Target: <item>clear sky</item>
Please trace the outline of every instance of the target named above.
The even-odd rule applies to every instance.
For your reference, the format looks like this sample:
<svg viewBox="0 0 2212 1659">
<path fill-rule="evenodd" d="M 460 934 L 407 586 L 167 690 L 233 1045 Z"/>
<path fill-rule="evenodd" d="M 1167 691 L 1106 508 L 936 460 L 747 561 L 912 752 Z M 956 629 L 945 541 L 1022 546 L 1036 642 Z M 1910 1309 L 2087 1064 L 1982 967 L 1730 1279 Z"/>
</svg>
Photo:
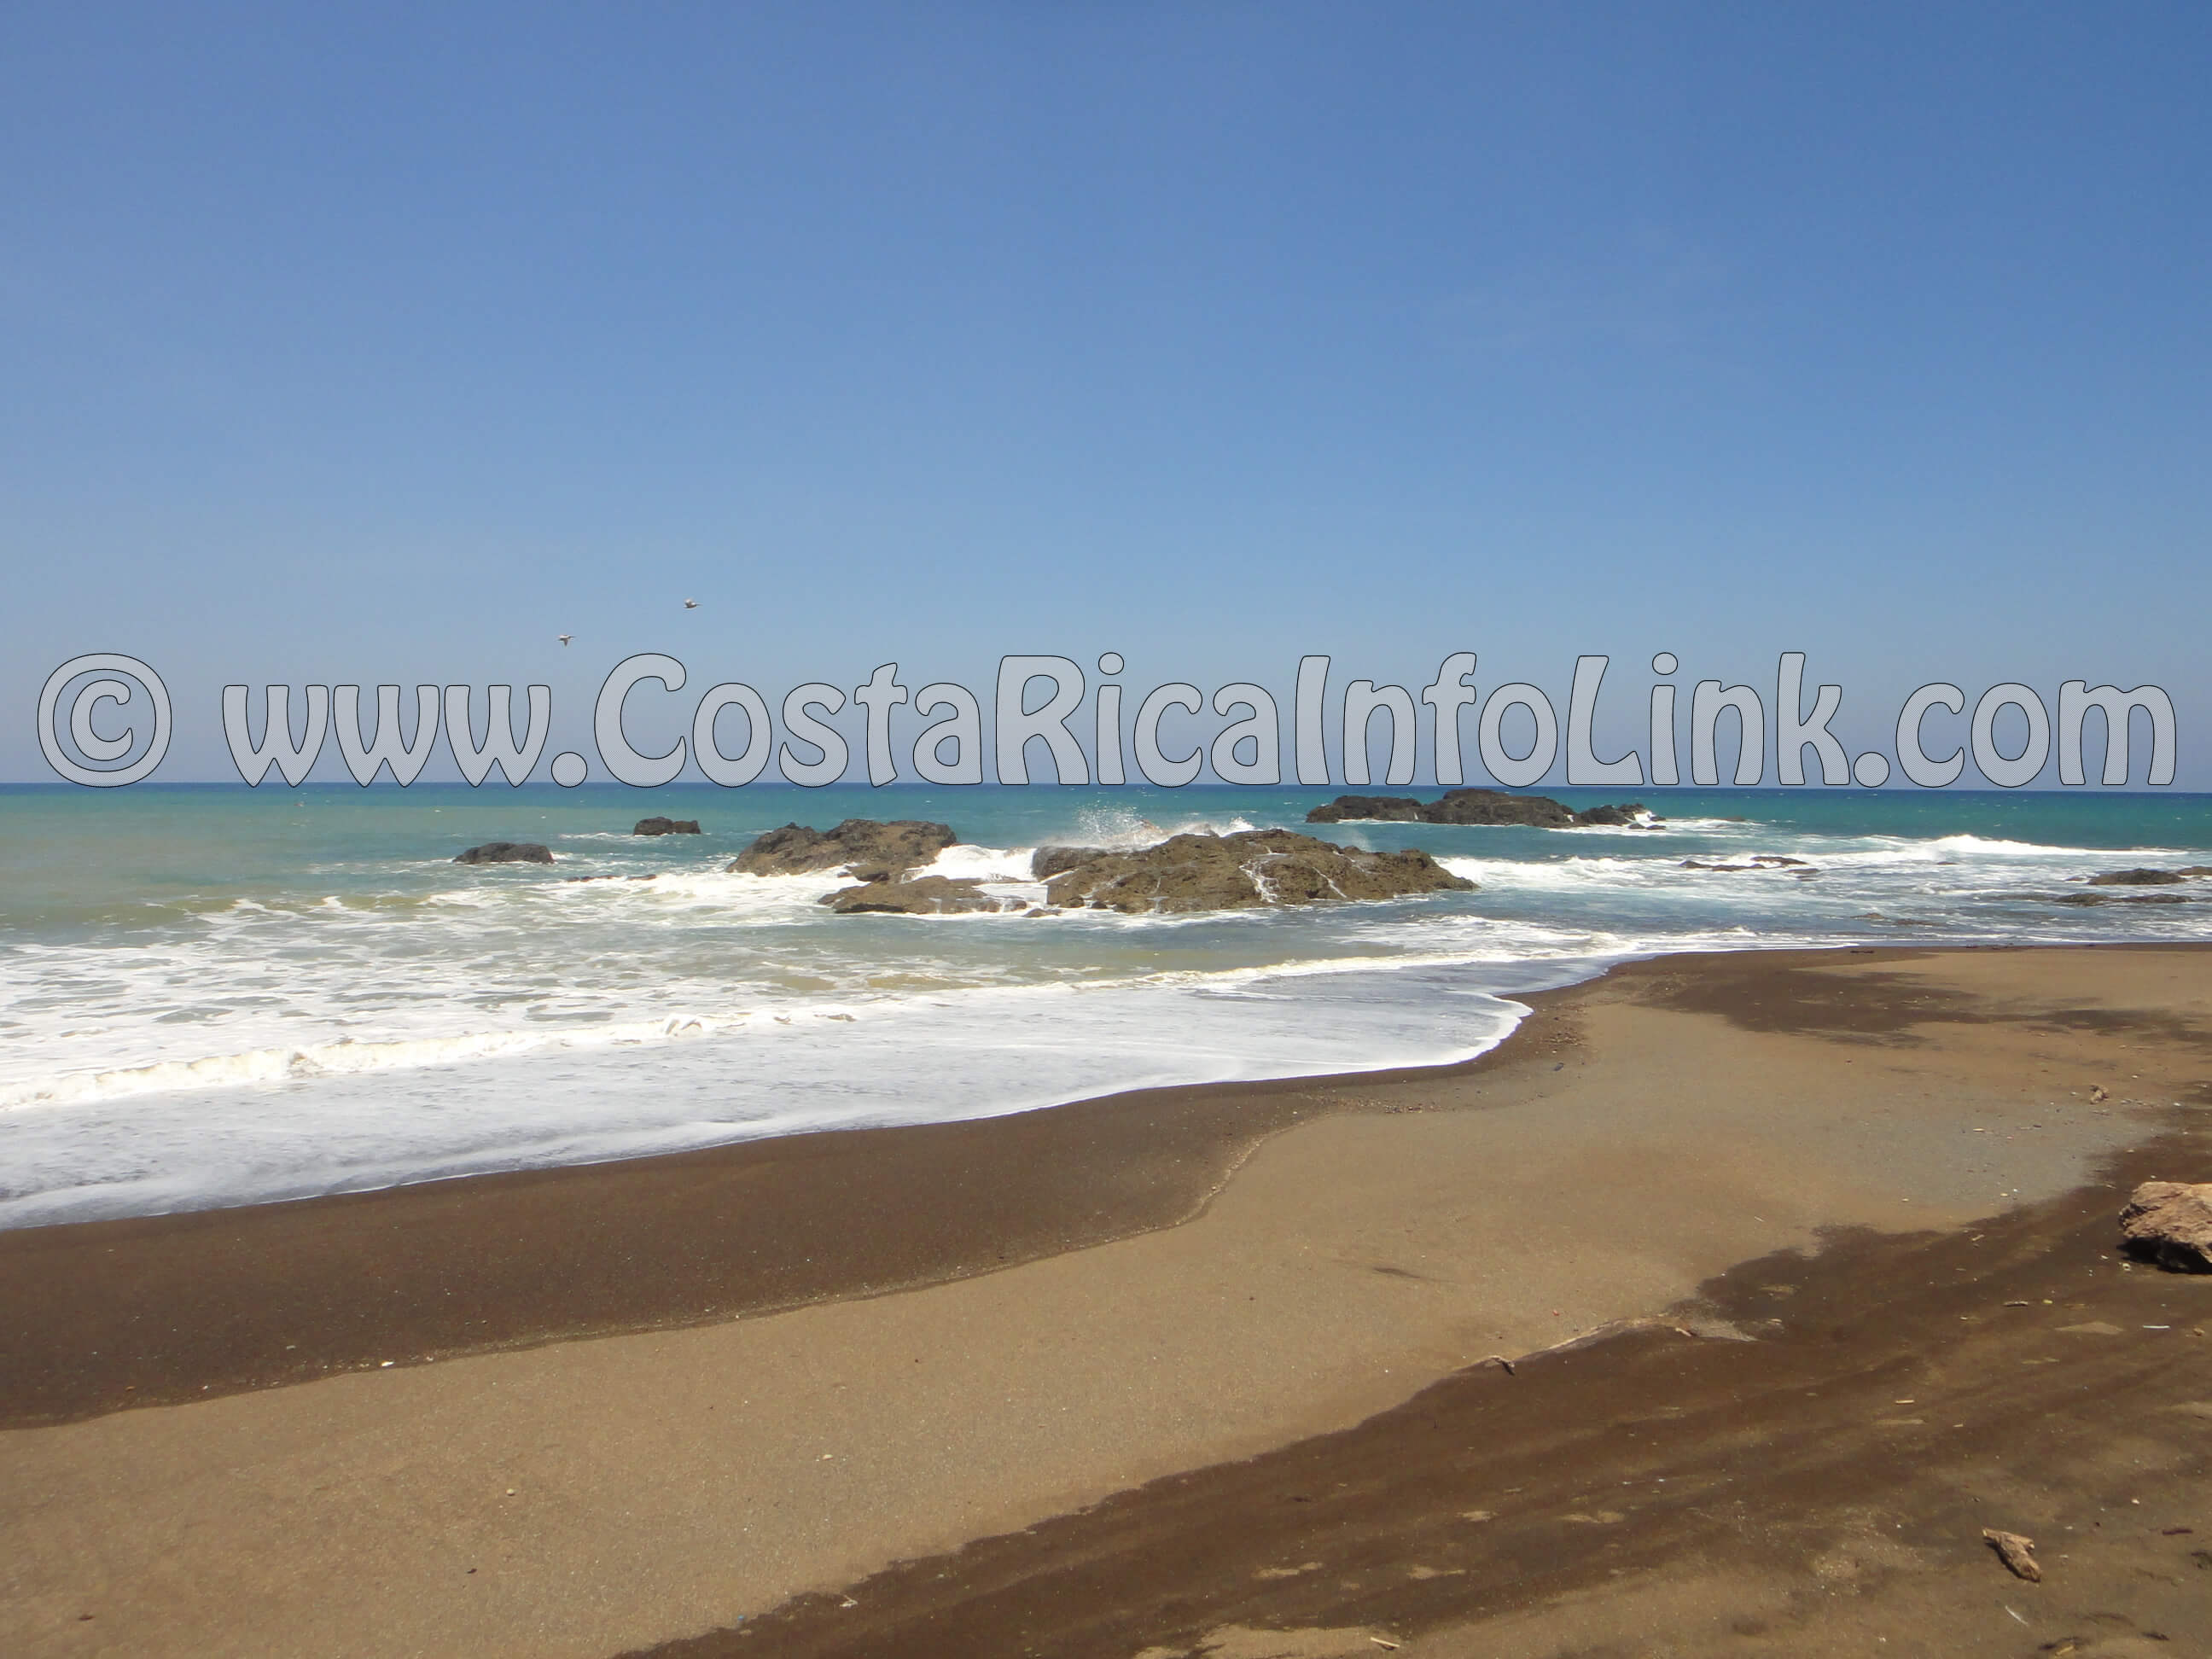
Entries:
<svg viewBox="0 0 2212 1659">
<path fill-rule="evenodd" d="M 1578 652 L 1612 653 L 1624 742 L 1635 737 L 1653 652 L 1677 653 L 1680 675 L 1771 684 L 1784 650 L 1847 691 L 1838 735 L 1872 746 L 1923 681 L 2159 684 L 2177 703 L 2185 787 L 2211 788 L 2212 7 L 2190 5 L 70 5 L 18 2 L 0 14 L 0 778 L 48 779 L 30 718 L 46 672 L 77 652 L 131 652 L 158 667 L 178 702 L 168 779 L 226 775 L 216 701 L 225 681 L 550 682 L 562 746 L 588 738 L 591 690 L 628 653 L 671 651 L 707 684 L 860 684 L 878 663 L 988 690 L 1002 652 L 1123 653 L 1131 703 L 1161 680 L 1289 684 L 1301 653 L 1417 690 L 1449 651 L 1479 652 L 1478 686 L 1534 680 L 1560 704 Z"/>
</svg>

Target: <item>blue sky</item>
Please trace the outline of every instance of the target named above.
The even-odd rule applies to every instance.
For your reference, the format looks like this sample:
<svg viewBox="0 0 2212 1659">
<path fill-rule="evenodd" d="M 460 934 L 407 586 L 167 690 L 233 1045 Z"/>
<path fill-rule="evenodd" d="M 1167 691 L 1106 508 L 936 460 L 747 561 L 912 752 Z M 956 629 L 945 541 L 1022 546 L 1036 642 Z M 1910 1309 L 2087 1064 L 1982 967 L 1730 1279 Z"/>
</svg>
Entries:
<svg viewBox="0 0 2212 1659">
<path fill-rule="evenodd" d="M 2177 703 L 2184 787 L 2209 788 L 2212 420 L 2212 11 L 2202 7 L 1263 5 L 10 7 L 0 15 L 0 555 L 10 573 L 0 672 L 0 778 L 47 779 L 29 719 L 47 672 L 78 652 L 130 652 L 160 669 L 178 705 L 167 779 L 227 775 L 216 702 L 226 681 L 550 683 L 559 747 L 587 738 L 592 689 L 623 655 L 667 651 L 708 684 L 861 683 L 878 662 L 988 691 L 1002 652 L 1123 653 L 1131 704 L 1162 680 L 1288 685 L 1301 653 L 1416 690 L 1449 651 L 1478 652 L 1477 686 L 1529 679 L 1565 705 L 1577 653 L 1614 656 L 1601 729 L 1634 741 L 1652 652 L 1677 653 L 1680 675 L 1772 685 L 1782 651 L 1844 687 L 1846 747 L 1880 746 L 1906 693 L 1924 681 L 2159 684 Z"/>
</svg>

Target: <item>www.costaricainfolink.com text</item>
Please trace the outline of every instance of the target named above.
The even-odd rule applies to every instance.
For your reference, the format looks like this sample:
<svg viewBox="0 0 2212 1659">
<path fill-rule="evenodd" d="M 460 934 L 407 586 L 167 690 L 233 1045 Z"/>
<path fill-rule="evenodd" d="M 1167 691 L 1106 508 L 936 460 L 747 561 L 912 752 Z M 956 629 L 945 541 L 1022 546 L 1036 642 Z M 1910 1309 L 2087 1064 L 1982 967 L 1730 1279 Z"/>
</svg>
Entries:
<svg viewBox="0 0 2212 1659">
<path fill-rule="evenodd" d="M 855 737 L 869 782 L 1125 784 L 1182 787 L 1206 773 L 1229 785 L 1282 785 L 1322 786 L 1370 784 L 1370 751 L 1388 754 L 1381 782 L 1410 784 L 1425 761 L 1437 784 L 1466 783 L 1471 756 L 1490 779 L 1510 787 L 1536 784 L 1562 759 L 1568 786 L 1672 786 L 1689 782 L 1717 786 L 1724 747 L 1733 746 L 1735 785 L 1765 783 L 1769 756 L 1779 785 L 1803 786 L 1808 750 L 1821 785 L 1878 787 L 1892 781 L 1892 756 L 1873 749 L 1851 757 L 1830 728 L 1843 708 L 1839 685 L 1806 688 L 1803 653 L 1782 653 L 1771 687 L 1698 679 L 1680 697 L 1672 653 L 1652 658 L 1646 746 L 1601 757 L 1595 738 L 1607 657 L 1577 659 L 1564 723 L 1547 690 L 1522 681 L 1477 690 L 1475 653 L 1452 653 L 1419 689 L 1358 678 L 1332 684 L 1328 656 L 1300 659 L 1287 729 L 1274 693 L 1248 681 L 1202 689 L 1175 680 L 1129 700 L 1118 653 L 1098 658 L 1096 681 L 1064 655 L 1008 655 L 1000 662 L 987 740 L 983 699 L 962 684 L 939 681 L 910 691 L 888 662 L 849 691 L 823 680 L 791 687 L 776 712 L 752 685 L 723 681 L 688 702 L 685 665 L 659 653 L 629 656 L 605 677 L 592 702 L 592 757 L 566 750 L 547 763 L 552 781 L 570 787 L 595 776 L 645 788 L 673 781 L 689 763 L 711 782 L 734 788 L 766 777 L 813 787 L 842 781 L 854 766 Z M 551 688 L 526 686 L 519 737 L 513 686 L 416 685 L 409 720 L 399 685 L 378 685 L 366 735 L 360 685 L 224 686 L 220 720 L 232 760 L 246 784 L 304 782 L 332 738 L 347 773 L 365 787 L 386 771 L 403 787 L 421 776 L 443 732 L 454 767 L 469 785 L 532 777 L 554 726 Z M 2172 699 L 2154 684 L 2127 690 L 2068 679 L 2051 702 L 2024 683 L 1996 684 L 1970 702 L 1962 686 L 1932 682 L 1906 697 L 1894 723 L 1894 769 L 1913 785 L 1938 788 L 1960 781 L 1969 763 L 1987 783 L 2017 788 L 2042 775 L 2055 750 L 2061 784 L 2085 784 L 2084 749 L 2100 750 L 2100 784 L 2172 783 L 2178 742 Z M 158 672 L 136 657 L 101 653 L 72 658 L 46 678 L 36 715 L 41 750 L 59 776 L 88 787 L 122 787 L 154 775 L 171 744 L 173 704 Z M 690 730 L 644 749 L 639 729 L 672 715 Z"/>
</svg>

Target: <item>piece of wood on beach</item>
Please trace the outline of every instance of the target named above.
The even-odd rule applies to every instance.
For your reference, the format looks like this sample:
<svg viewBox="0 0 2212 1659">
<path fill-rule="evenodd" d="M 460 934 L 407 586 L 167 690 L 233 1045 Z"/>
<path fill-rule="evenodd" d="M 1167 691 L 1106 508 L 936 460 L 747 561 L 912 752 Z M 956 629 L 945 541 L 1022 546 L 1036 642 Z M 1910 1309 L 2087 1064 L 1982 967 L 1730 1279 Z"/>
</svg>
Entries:
<svg viewBox="0 0 2212 1659">
<path fill-rule="evenodd" d="M 1993 1547 L 2003 1563 L 2016 1577 L 2029 1582 L 2040 1583 L 2043 1576 L 2033 1553 L 2036 1545 L 2033 1540 L 2019 1534 L 1984 1528 L 1983 1536 Z"/>
</svg>

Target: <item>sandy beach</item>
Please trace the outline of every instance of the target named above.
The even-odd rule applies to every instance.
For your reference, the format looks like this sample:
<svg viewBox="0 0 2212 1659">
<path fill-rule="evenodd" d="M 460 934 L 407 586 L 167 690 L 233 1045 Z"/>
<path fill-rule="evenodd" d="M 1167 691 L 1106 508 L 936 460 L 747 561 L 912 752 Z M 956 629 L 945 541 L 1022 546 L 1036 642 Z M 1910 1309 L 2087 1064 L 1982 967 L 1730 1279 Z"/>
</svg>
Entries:
<svg viewBox="0 0 2212 1659">
<path fill-rule="evenodd" d="M 1148 1092 L 995 1121 L 797 1137 L 712 1152 L 243 1209 L 0 1233 L 0 1648 L 11 1654 L 869 1654 L 1180 1656 L 2212 1652 L 2211 1281 L 2121 1260 L 2112 1217 L 2138 1179 L 2212 1180 L 2212 953 L 2183 945 L 1771 953 L 1662 957 L 1556 994 L 1483 1060 L 1442 1070 Z M 2045 1582 L 2014 1579 L 1980 1539 L 1984 1526 L 2037 1537 Z"/>
</svg>

